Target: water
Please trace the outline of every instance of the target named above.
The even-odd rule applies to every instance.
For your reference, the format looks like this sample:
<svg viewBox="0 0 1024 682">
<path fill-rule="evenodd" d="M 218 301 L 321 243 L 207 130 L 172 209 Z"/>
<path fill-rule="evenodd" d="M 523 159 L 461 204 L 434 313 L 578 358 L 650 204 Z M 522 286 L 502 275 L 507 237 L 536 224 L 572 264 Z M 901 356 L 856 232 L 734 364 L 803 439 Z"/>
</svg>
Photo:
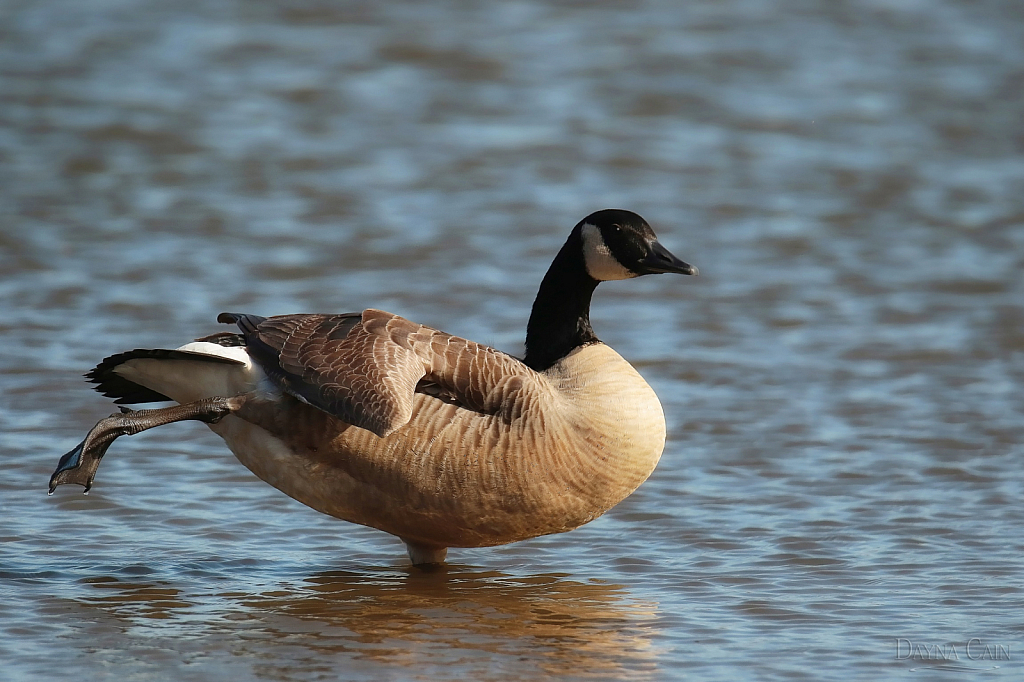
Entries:
<svg viewBox="0 0 1024 682">
<path fill-rule="evenodd" d="M 198 2 L 10 0 L 0 4 L 0 407 L 0 678 L 41 681 L 61 672 L 97 680 L 532 679 L 964 679 L 981 670 L 991 679 L 1020 679 L 1024 652 L 1024 468 L 1024 283 L 1024 16 L 1019 3 L 950 1 L 508 3 Z M 594 329 L 646 375 L 665 405 L 670 436 L 660 468 L 638 492 L 604 517 L 572 533 L 486 550 L 452 550 L 448 569 L 427 574 L 407 568 L 400 541 L 319 515 L 255 480 L 203 426 L 181 423 L 116 443 L 87 498 L 66 487 L 48 499 L 45 484 L 58 458 L 112 407 L 79 379 L 100 357 L 134 347 L 168 347 L 214 331 L 222 309 L 268 314 L 377 307 L 517 353 L 538 279 L 573 224 L 591 210 L 611 206 L 637 210 L 655 226 L 667 247 L 702 270 L 700 279 L 661 277 L 602 285 L 594 300 Z"/>
</svg>

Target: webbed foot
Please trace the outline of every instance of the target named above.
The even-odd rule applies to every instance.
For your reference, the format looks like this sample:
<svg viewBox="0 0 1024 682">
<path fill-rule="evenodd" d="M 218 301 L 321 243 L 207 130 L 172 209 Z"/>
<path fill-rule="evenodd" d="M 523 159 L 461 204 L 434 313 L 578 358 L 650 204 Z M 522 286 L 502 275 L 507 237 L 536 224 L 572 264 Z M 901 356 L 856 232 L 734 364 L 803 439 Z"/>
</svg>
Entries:
<svg viewBox="0 0 1024 682">
<path fill-rule="evenodd" d="M 60 458 L 56 469 L 49 480 L 49 494 L 53 493 L 58 486 L 67 483 L 83 485 L 86 493 L 90 490 L 101 460 L 113 441 L 123 435 L 132 435 L 151 428 L 179 421 L 196 420 L 208 423 L 216 423 L 239 408 L 245 402 L 245 395 L 230 398 L 214 397 L 166 408 L 149 410 L 133 410 L 122 406 L 121 411 L 99 421 L 89 432 L 84 440 L 77 446 Z"/>
<path fill-rule="evenodd" d="M 118 436 L 122 435 L 111 421 L 121 415 L 114 415 L 102 420 L 90 431 L 85 439 L 74 448 L 60 458 L 56 469 L 50 478 L 48 494 L 52 495 L 59 484 L 74 483 L 84 486 L 86 494 L 90 490 L 101 460 L 108 448 Z"/>
</svg>

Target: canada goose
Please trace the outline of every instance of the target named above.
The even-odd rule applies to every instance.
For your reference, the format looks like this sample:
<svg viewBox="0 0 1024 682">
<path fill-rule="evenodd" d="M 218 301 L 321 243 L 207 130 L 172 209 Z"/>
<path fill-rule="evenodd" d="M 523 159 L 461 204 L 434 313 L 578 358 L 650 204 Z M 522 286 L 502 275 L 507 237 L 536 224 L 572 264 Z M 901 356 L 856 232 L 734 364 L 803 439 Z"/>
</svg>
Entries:
<svg viewBox="0 0 1024 682">
<path fill-rule="evenodd" d="M 202 421 L 223 438 L 236 457 L 257 476 L 288 495 L 321 512 L 391 533 L 405 541 L 413 564 L 444 562 L 448 547 L 491 546 L 569 530 L 595 519 L 630 494 L 651 474 L 661 456 L 667 431 L 658 397 L 632 366 L 595 336 L 589 321 L 590 300 L 598 282 L 661 273 L 696 275 L 698 270 L 669 253 L 643 218 L 625 210 L 601 210 L 577 223 L 542 280 L 528 324 L 524 359 L 372 309 L 346 314 L 300 314 L 269 317 L 223 312 L 217 321 L 237 325 L 241 333 L 217 333 L 172 350 L 135 350 L 108 357 L 85 376 L 119 405 L 175 400 L 178 406 L 136 411 L 127 408 L 98 422 L 81 443 L 61 458 L 48 486 L 76 483 L 90 489 L 102 456 L 116 438 L 185 419 Z"/>
</svg>

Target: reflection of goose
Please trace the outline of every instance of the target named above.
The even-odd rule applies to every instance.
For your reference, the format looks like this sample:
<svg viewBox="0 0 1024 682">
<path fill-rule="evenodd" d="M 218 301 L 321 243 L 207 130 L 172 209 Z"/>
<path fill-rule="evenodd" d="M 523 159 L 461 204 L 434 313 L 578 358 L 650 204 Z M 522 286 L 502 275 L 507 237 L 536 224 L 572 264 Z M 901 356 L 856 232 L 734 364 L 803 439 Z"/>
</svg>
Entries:
<svg viewBox="0 0 1024 682">
<path fill-rule="evenodd" d="M 661 653 L 656 643 L 658 606 L 621 587 L 601 582 L 571 580 L 555 574 L 519 575 L 449 565 L 435 571 L 401 570 L 360 566 L 358 571 L 327 571 L 298 581 L 262 583 L 258 588 L 240 589 L 229 579 L 214 595 L 174 582 L 105 578 L 89 580 L 89 592 L 76 598 L 72 613 L 82 611 L 102 623 L 113 617 L 126 632 L 141 629 L 149 648 L 181 650 L 180 640 L 165 644 L 161 637 L 197 642 L 197 670 L 222 670 L 243 678 L 255 676 L 279 679 L 264 667 L 272 660 L 292 679 L 315 677 L 326 669 L 345 669 L 347 679 L 458 679 L 491 680 L 555 678 L 622 680 L 647 678 L 654 671 Z"/>
<path fill-rule="evenodd" d="M 379 665 L 395 664 L 423 671 L 425 666 L 444 666 L 437 678 L 496 679 L 572 678 L 603 679 L 642 679 L 642 670 L 652 671 L 658 653 L 650 638 L 657 605 L 638 600 L 620 586 L 591 582 L 580 582 L 553 575 L 512 576 L 498 571 L 478 572 L 455 566 L 433 572 L 414 571 L 402 578 L 387 570 L 374 575 L 333 571 L 309 578 L 304 585 L 244 599 L 245 606 L 263 613 L 283 614 L 313 623 L 317 632 L 323 632 L 325 624 L 338 626 L 355 635 L 336 639 L 322 651 L 354 650 Z"/>
<path fill-rule="evenodd" d="M 109 357 L 87 375 L 104 394 L 126 404 L 176 400 L 180 406 L 118 414 L 98 422 L 82 443 L 62 458 L 50 482 L 50 489 L 68 481 L 90 487 L 101 457 L 115 438 L 180 420 L 202 420 L 223 437 L 239 460 L 265 481 L 318 511 L 395 534 L 405 540 L 414 563 L 442 562 L 448 546 L 489 546 L 572 529 L 597 517 L 635 490 L 653 471 L 665 443 L 665 424 L 661 405 L 650 387 L 626 361 L 596 338 L 588 320 L 591 295 L 599 282 L 657 273 L 697 274 L 695 269 L 667 252 L 643 218 L 629 211 L 605 210 L 590 215 L 575 227 L 542 281 L 529 321 L 524 360 L 375 310 L 339 315 L 290 315 L 270 318 L 223 313 L 219 321 L 237 324 L 242 334 L 216 334 L 174 350 L 138 350 Z"/>
</svg>

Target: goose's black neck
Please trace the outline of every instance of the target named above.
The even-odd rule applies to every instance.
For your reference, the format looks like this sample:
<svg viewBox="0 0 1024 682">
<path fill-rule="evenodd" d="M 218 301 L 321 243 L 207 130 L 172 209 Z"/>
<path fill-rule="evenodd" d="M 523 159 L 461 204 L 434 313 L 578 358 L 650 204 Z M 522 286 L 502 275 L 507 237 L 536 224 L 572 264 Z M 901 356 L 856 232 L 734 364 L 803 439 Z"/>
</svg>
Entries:
<svg viewBox="0 0 1024 682">
<path fill-rule="evenodd" d="M 591 327 L 589 313 L 592 296 L 598 282 L 587 273 L 584 259 L 581 233 L 578 225 L 555 258 L 543 279 L 533 306 L 527 329 L 525 364 L 538 371 L 544 371 L 577 347 L 598 341 Z"/>
</svg>

